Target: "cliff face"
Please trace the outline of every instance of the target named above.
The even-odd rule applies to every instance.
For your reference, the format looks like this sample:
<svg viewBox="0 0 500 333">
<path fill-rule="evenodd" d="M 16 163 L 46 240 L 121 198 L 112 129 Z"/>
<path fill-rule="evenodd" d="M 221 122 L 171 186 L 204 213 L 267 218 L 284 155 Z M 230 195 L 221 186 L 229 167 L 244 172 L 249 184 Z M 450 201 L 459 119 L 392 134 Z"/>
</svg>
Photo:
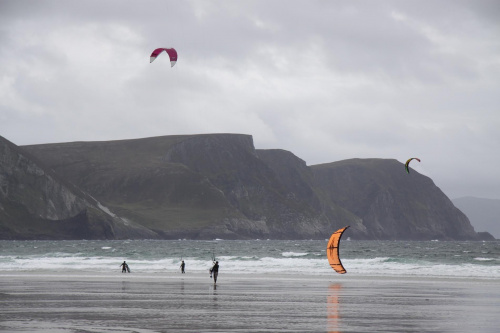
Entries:
<svg viewBox="0 0 500 333">
<path fill-rule="evenodd" d="M 95 202 L 69 183 L 59 178 L 54 172 L 47 168 L 37 159 L 0 136 L 0 239 L 71 239 L 94 238 L 115 238 L 116 234 L 113 228 L 117 227 L 118 235 L 121 227 L 115 225 L 113 218 L 97 208 Z"/>
<path fill-rule="evenodd" d="M 41 159 L 58 173 L 100 201 L 121 217 L 139 224 L 166 238 L 186 237 L 191 238 L 324 238 L 337 223 L 324 218 L 319 201 L 311 187 L 312 173 L 303 161 L 288 152 L 280 151 L 289 157 L 289 163 L 270 167 L 266 162 L 278 161 L 280 156 L 261 158 L 254 148 L 252 137 L 247 135 L 219 134 L 166 137 L 104 142 L 86 142 L 29 146 L 23 147 Z M 283 178 L 287 168 L 299 170 L 308 174 L 300 185 L 294 185 L 295 180 L 289 183 Z"/>
<path fill-rule="evenodd" d="M 401 163 L 395 160 L 369 159 L 362 160 L 354 159 L 327 164 L 312 166 L 316 179 L 316 186 L 323 189 L 332 201 L 345 208 L 362 219 L 367 229 L 369 238 L 378 239 L 476 239 L 477 235 L 466 216 L 458 210 L 437 186 L 433 183 L 431 179 L 411 170 L 409 175 L 405 172 Z"/>
<path fill-rule="evenodd" d="M 306 165 L 305 161 L 299 158 L 290 152 L 283 150 L 274 149 L 270 150 L 257 150 L 258 157 L 273 171 L 277 178 L 283 189 L 282 195 L 295 205 L 301 213 L 301 219 L 295 223 L 302 223 L 302 227 L 298 231 L 298 238 L 321 238 L 325 235 L 329 236 L 332 230 L 336 230 L 347 225 L 351 225 L 350 233 L 354 235 L 359 239 L 363 239 L 367 238 L 366 229 L 363 224 L 361 219 L 330 200 L 320 188 L 315 186 L 315 177 L 312 169 Z"/>
<path fill-rule="evenodd" d="M 114 223 L 113 231 L 119 230 L 121 237 L 127 237 L 130 225 L 142 231 L 147 230 L 151 233 L 149 237 L 206 239 L 215 238 L 233 239 L 252 238 L 325 239 L 338 228 L 350 224 L 349 237 L 360 239 L 478 239 L 476 234 L 467 219 L 429 179 L 413 171 L 407 175 L 402 164 L 394 160 L 350 160 L 308 167 L 304 161 L 291 153 L 283 150 L 255 150 L 251 136 L 234 134 L 208 134 L 202 135 L 170 136 L 130 140 L 99 142 L 81 142 L 26 146 L 22 148 L 40 160 L 56 174 L 90 195 L 108 210 L 120 224 Z M 60 197 L 55 207 L 66 206 L 68 218 L 81 209 L 81 203 Z M 44 203 L 38 208 L 48 216 L 58 209 L 45 208 Z"/>
<path fill-rule="evenodd" d="M 171 147 L 181 143 L 187 138 L 182 136 L 103 142 L 81 142 L 24 147 L 41 158 L 58 173 L 104 204 L 113 212 L 127 221 L 139 224 L 164 238 L 183 237 L 196 238 L 205 237 L 199 233 L 211 228 L 224 218 L 240 217 L 239 213 L 229 205 L 222 192 L 211 184 L 203 175 L 190 169 L 186 165 L 168 162 L 167 153 Z"/>
<path fill-rule="evenodd" d="M 213 185 L 221 191 L 230 205 L 240 213 L 245 220 L 242 224 L 252 224 L 256 221 L 260 228 L 252 237 L 292 238 L 317 237 L 326 230 L 316 211 L 307 198 L 300 198 L 287 188 L 288 184 L 280 179 L 280 173 L 270 167 L 254 148 L 252 138 L 248 136 L 236 135 L 220 135 L 216 136 L 193 137 L 185 140 L 171 148 L 166 155 L 166 160 L 171 163 L 179 163 L 185 165 L 190 169 L 205 176 Z M 287 165 L 289 169 L 294 168 L 295 162 L 300 159 L 297 158 Z"/>
<path fill-rule="evenodd" d="M 0 137 L 0 195 L 3 205 L 7 206 L 15 203 L 25 208 L 26 213 L 43 219 L 52 220 L 62 220 L 76 215 L 86 207 L 85 201 L 78 197 L 54 177 L 55 175 L 45 171 L 42 167 L 34 162 L 27 154 L 23 154 L 17 147 Z"/>
</svg>

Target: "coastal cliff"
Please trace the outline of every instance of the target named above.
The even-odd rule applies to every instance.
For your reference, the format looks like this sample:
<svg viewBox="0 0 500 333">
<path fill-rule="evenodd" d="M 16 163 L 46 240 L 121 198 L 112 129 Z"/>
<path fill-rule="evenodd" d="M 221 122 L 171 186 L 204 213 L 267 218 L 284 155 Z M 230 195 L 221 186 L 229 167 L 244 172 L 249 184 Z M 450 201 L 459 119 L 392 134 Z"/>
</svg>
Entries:
<svg viewBox="0 0 500 333">
<path fill-rule="evenodd" d="M 442 240 L 451 239 L 460 240 L 475 239 L 477 235 L 466 216 L 462 213 L 434 183 L 431 179 L 413 170 L 408 174 L 404 172 L 402 163 L 395 160 L 385 159 L 351 159 L 338 162 L 313 166 L 312 168 L 315 175 L 315 185 L 325 191 L 331 201 L 343 207 L 363 220 L 370 239 L 406 239 L 419 240 L 438 239 Z"/>
<path fill-rule="evenodd" d="M 54 198 L 58 205 L 68 206 L 66 214 L 57 217 L 75 217 L 83 211 L 104 211 L 98 205 L 104 206 L 118 221 L 123 221 L 149 233 L 144 238 L 236 239 L 257 238 L 290 239 L 324 239 L 341 226 L 350 225 L 349 236 L 354 239 L 479 239 L 477 235 L 467 219 L 435 185 L 431 179 L 412 170 L 408 175 L 399 161 L 384 159 L 357 159 L 312 166 L 290 152 L 279 149 L 263 150 L 255 149 L 251 136 L 238 134 L 205 134 L 158 137 L 115 141 L 61 143 L 15 147 L 25 152 L 64 182 L 74 186 L 73 196 L 85 199 L 85 195 L 74 194 L 83 193 L 100 204 L 93 204 L 88 199 L 68 205 L 68 199 Z M 137 237 L 137 233 L 122 228 L 120 234 L 107 234 L 109 238 Z M 45 206 L 47 200 L 36 209 L 47 210 L 46 217 L 51 211 Z"/>
<path fill-rule="evenodd" d="M 54 171 L 46 167 L 35 157 L 0 136 L 0 239 L 112 239 L 126 235 L 130 237 L 135 236 L 140 238 L 153 234 L 148 230 L 140 227 L 128 227 L 121 221 L 100 208 L 100 204 L 90 196 L 84 193 L 67 181 L 58 176 Z"/>
</svg>

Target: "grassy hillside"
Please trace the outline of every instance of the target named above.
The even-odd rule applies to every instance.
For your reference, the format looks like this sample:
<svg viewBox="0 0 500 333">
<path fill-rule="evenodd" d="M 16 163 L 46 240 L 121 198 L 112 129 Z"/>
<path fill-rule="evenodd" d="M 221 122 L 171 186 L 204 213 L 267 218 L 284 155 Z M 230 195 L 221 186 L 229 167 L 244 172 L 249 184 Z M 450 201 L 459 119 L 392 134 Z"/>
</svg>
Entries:
<svg viewBox="0 0 500 333">
<path fill-rule="evenodd" d="M 42 159 L 47 165 L 104 204 L 116 214 L 160 233 L 178 229 L 196 230 L 216 223 L 227 217 L 239 217 L 239 213 L 231 207 L 220 190 L 213 186 L 205 176 L 189 169 L 183 164 L 167 161 L 167 155 L 171 148 L 187 140 L 204 136 L 171 136 L 131 140 L 126 140 L 103 142 L 82 142 L 28 146 L 24 147 Z"/>
</svg>

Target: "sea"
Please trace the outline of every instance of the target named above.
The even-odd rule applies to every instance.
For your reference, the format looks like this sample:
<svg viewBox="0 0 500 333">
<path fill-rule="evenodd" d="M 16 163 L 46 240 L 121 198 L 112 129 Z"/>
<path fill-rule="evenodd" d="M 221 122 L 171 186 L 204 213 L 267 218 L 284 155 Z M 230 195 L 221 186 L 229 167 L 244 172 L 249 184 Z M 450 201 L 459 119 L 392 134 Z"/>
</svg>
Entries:
<svg viewBox="0 0 500 333">
<path fill-rule="evenodd" d="M 219 261 L 221 273 L 252 274 L 316 275 L 320 276 L 336 274 L 329 265 L 326 255 L 327 240 L 227 240 L 217 239 L 212 241 L 194 240 L 83 240 L 61 241 L 0 241 L 0 272 L 43 272 L 47 273 L 84 272 L 119 273 L 121 262 L 126 261 L 132 272 L 137 274 L 178 272 L 181 259 L 186 262 L 186 272 L 206 272 L 211 267 L 213 259 Z M 342 239 L 340 246 L 340 257 L 348 275 L 379 276 L 396 276 L 500 279 L 500 241 L 365 241 Z"/>
</svg>

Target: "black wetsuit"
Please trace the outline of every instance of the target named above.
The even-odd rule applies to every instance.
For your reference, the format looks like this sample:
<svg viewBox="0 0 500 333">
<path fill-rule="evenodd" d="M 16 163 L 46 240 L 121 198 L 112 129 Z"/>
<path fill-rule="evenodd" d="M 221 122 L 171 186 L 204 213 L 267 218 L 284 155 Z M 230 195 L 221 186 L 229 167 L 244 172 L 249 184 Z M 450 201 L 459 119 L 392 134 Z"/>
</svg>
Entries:
<svg viewBox="0 0 500 333">
<path fill-rule="evenodd" d="M 125 262 L 121 264 L 122 269 L 122 273 L 130 272 L 127 264 Z"/>
<path fill-rule="evenodd" d="M 180 268 L 181 266 L 181 273 L 184 274 L 185 272 L 185 264 L 186 263 L 182 262 Z"/>
<path fill-rule="evenodd" d="M 214 280 L 214 283 L 216 283 L 218 274 L 219 264 L 217 263 L 216 262 L 212 268 L 212 272 Z"/>
</svg>

